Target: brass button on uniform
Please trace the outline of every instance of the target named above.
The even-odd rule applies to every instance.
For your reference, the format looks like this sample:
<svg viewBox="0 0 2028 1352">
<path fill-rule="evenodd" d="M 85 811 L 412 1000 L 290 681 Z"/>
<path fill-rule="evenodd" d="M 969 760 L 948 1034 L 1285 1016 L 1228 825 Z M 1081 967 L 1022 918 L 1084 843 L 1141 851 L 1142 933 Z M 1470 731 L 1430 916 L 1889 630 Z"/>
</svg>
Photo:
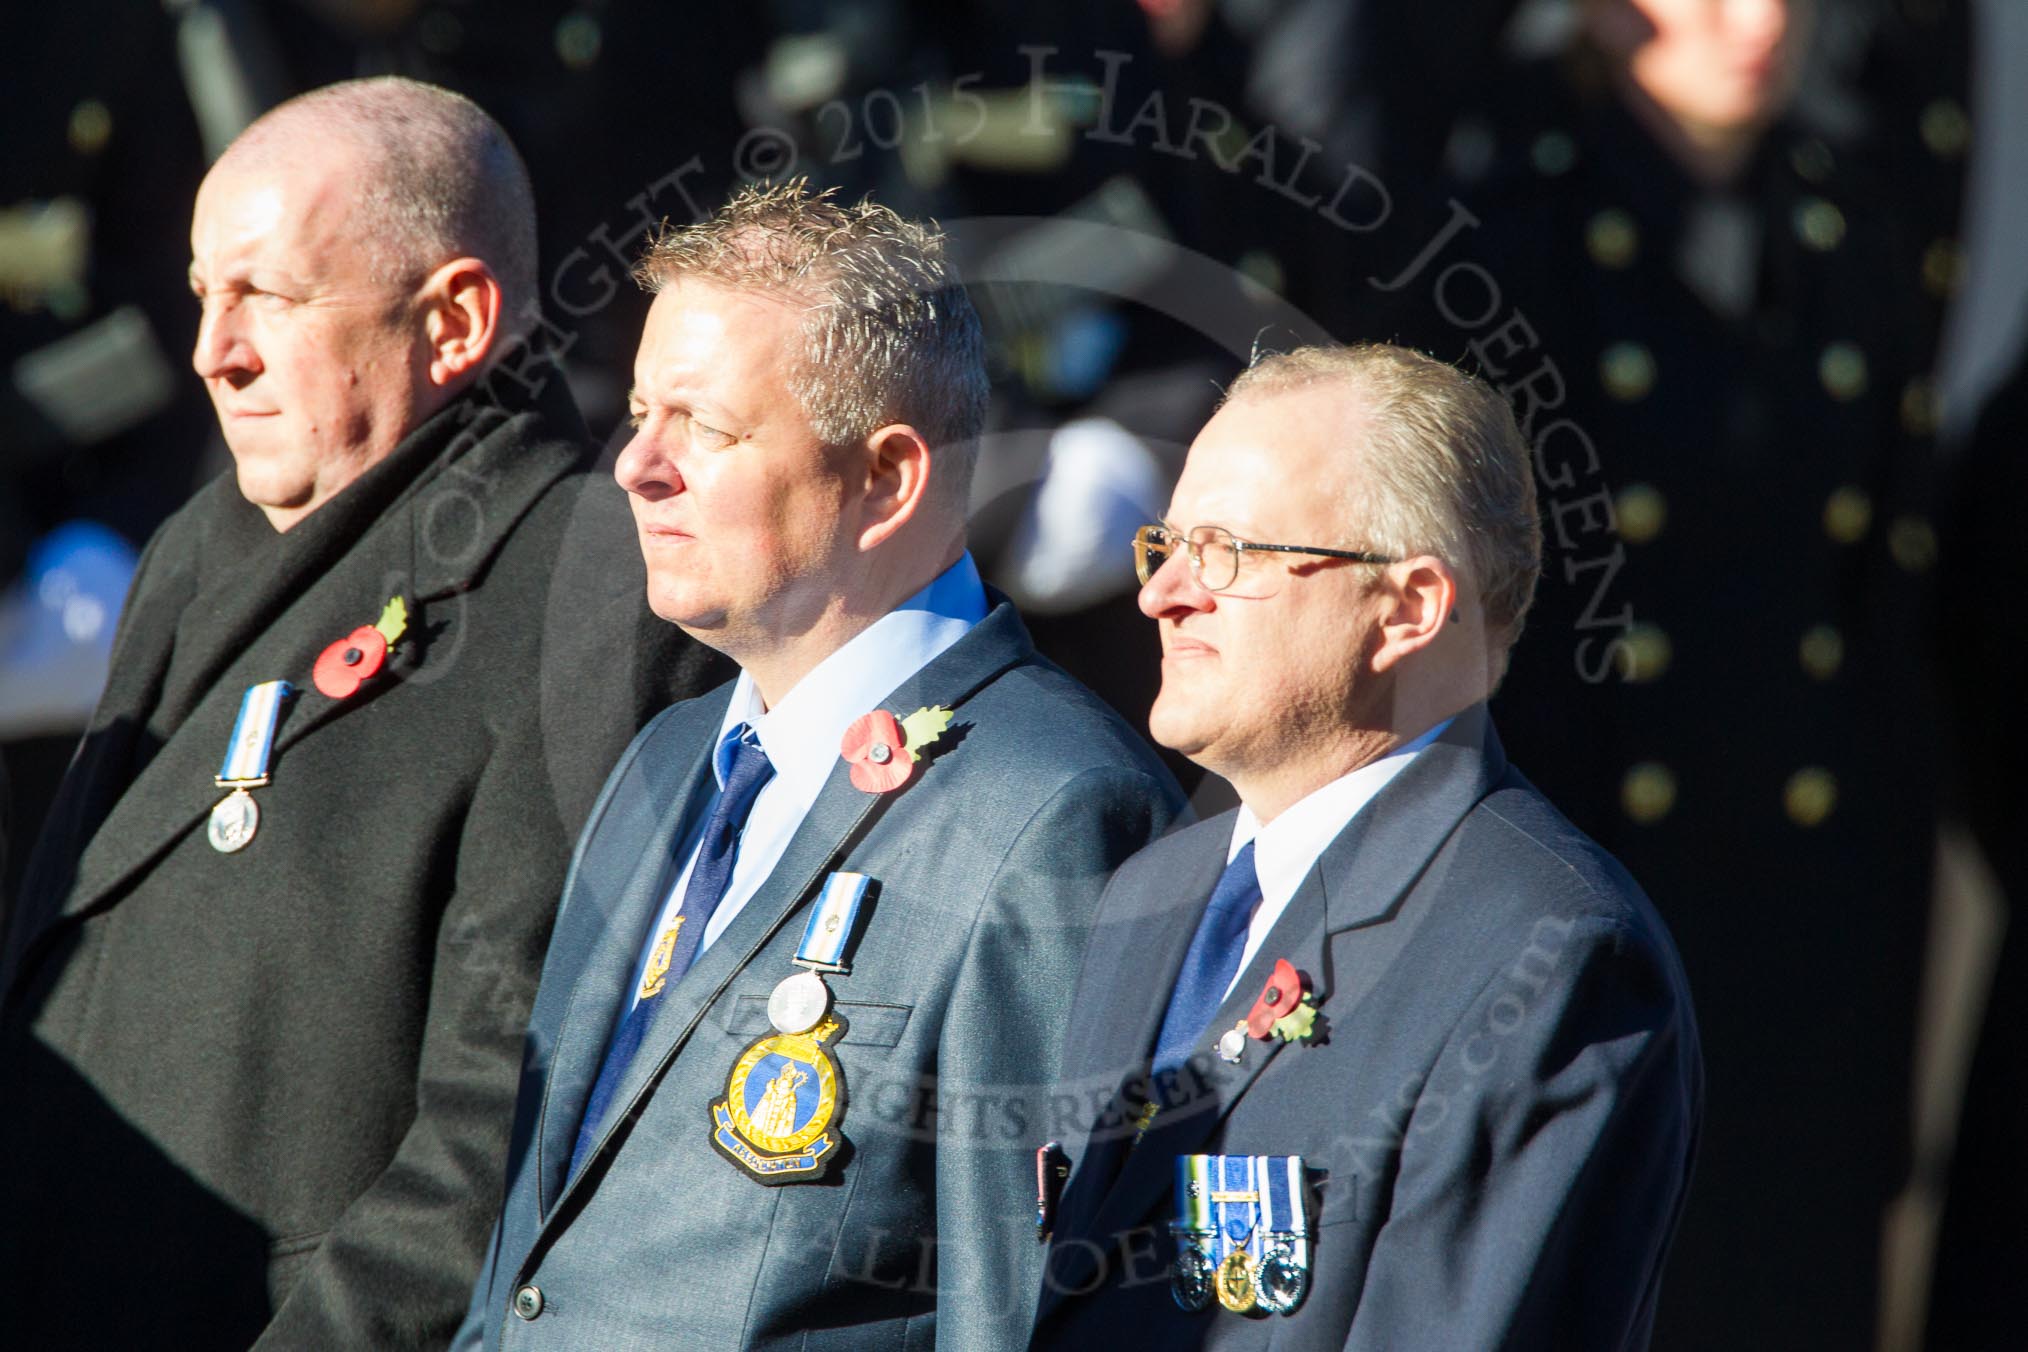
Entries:
<svg viewBox="0 0 2028 1352">
<path fill-rule="evenodd" d="M 1586 243 L 1589 254 L 1600 267 L 1616 270 L 1625 269 L 1633 262 L 1638 251 L 1639 238 L 1637 228 L 1631 216 L 1619 209 L 1606 209 L 1591 217 L 1586 228 Z"/>
<path fill-rule="evenodd" d="M 1841 544 L 1853 544 L 1864 538 L 1871 524 L 1873 508 L 1870 497 L 1864 490 L 1852 485 L 1843 485 L 1833 491 L 1826 502 L 1823 514 L 1824 529 L 1830 538 Z"/>
<path fill-rule="evenodd" d="M 1651 484 L 1639 483 L 1627 486 L 1615 498 L 1615 518 L 1620 536 L 1629 543 L 1642 544 L 1652 541 L 1661 533 L 1667 518 L 1667 504 L 1661 492 Z"/>
<path fill-rule="evenodd" d="M 1669 667 L 1673 654 L 1672 644 L 1664 631 L 1652 624 L 1633 624 L 1614 647 L 1614 665 L 1621 679 L 1630 684 L 1648 683 L 1660 678 Z"/>
<path fill-rule="evenodd" d="M 512 1302 L 513 1312 L 520 1318 L 526 1321 L 532 1321 L 542 1313 L 545 1303 L 543 1294 L 537 1285 L 529 1284 L 521 1287 L 515 1292 Z"/>
<path fill-rule="evenodd" d="M 1964 273 L 1963 249 L 1955 239 L 1946 237 L 1935 240 L 1925 249 L 1922 261 L 1921 272 L 1924 287 L 1933 297 L 1946 298 L 1956 294 L 1962 282 Z"/>
<path fill-rule="evenodd" d="M 1677 789 L 1675 775 L 1665 766 L 1658 762 L 1641 762 L 1629 768 L 1623 779 L 1621 794 L 1622 805 L 1630 819 L 1643 824 L 1651 824 L 1660 820 L 1672 810 L 1676 799 Z"/>
<path fill-rule="evenodd" d="M 1831 175 L 1835 166 L 1834 156 L 1826 143 L 1816 138 L 1809 138 L 1798 143 L 1790 150 L 1790 162 L 1796 173 L 1805 180 L 1814 184 L 1823 182 Z"/>
<path fill-rule="evenodd" d="M 1962 155 L 1969 146 L 1971 134 L 1971 123 L 1965 109 L 1952 98 L 1939 98 L 1926 106 L 1921 112 L 1918 125 L 1921 138 L 1931 153 L 1939 158 L 1953 159 Z"/>
<path fill-rule="evenodd" d="M 72 149 L 81 155 L 95 155 L 102 151 L 110 138 L 112 123 L 110 111 L 103 102 L 95 98 L 86 98 L 73 107 L 67 126 L 67 138 Z"/>
<path fill-rule="evenodd" d="M 1843 665 L 1844 645 L 1841 633 L 1833 625 L 1823 624 L 1814 626 L 1804 633 L 1799 645 L 1800 664 L 1806 673 L 1817 680 L 1831 680 Z"/>
<path fill-rule="evenodd" d="M 1934 564 L 1937 552 L 1937 543 L 1934 529 L 1929 521 L 1922 517 L 1910 516 L 1895 519 L 1889 527 L 1888 544 L 1890 553 L 1899 566 L 1909 573 L 1924 573 Z"/>
<path fill-rule="evenodd" d="M 1856 398 L 1865 391 L 1867 383 L 1867 363 L 1863 352 L 1856 344 L 1840 341 L 1828 345 L 1820 355 L 1818 370 L 1821 383 L 1832 398 L 1842 402 Z"/>
<path fill-rule="evenodd" d="M 1285 270 L 1276 255 L 1265 249 L 1256 248 L 1245 251 L 1237 261 L 1238 269 L 1243 276 L 1267 291 L 1277 295 L 1284 294 L 1286 285 Z"/>
<path fill-rule="evenodd" d="M 559 61 L 572 70 L 585 70 L 597 61 L 603 42 L 602 25 L 594 15 L 579 9 L 568 14 L 558 22 L 553 36 Z"/>
<path fill-rule="evenodd" d="M 1538 172 L 1546 176 L 1559 176 L 1573 167 L 1577 158 L 1577 148 L 1571 137 L 1561 131 L 1551 130 L 1538 136 L 1531 147 L 1531 159 Z"/>
<path fill-rule="evenodd" d="M 1656 369 L 1652 355 L 1645 346 L 1635 342 L 1627 341 L 1612 344 L 1601 354 L 1599 365 L 1601 384 L 1612 397 L 1623 402 L 1634 402 L 1643 398 L 1652 390 L 1656 377 Z"/>
<path fill-rule="evenodd" d="M 1941 420 L 1940 401 L 1934 386 L 1929 380 L 1919 377 L 1909 381 L 1903 391 L 1899 410 L 1902 429 L 1911 436 L 1926 437 L 1935 434 Z"/>
<path fill-rule="evenodd" d="M 1823 767 L 1808 766 L 1797 770 L 1786 783 L 1783 796 L 1784 810 L 1795 825 L 1807 828 L 1818 826 L 1831 814 L 1836 804 L 1837 788 L 1835 777 Z"/>
<path fill-rule="evenodd" d="M 1845 218 L 1839 208 L 1827 201 L 1813 198 L 1797 207 L 1793 213 L 1792 224 L 1798 239 L 1811 249 L 1821 253 L 1835 249 L 1843 240 L 1846 228 Z"/>
</svg>

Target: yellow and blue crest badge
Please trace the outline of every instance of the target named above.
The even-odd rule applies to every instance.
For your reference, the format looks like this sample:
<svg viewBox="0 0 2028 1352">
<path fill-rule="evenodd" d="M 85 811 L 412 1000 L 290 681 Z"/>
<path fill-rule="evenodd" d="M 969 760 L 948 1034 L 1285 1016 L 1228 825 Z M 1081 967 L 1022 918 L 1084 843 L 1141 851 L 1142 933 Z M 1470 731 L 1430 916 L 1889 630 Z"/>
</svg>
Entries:
<svg viewBox="0 0 2028 1352">
<path fill-rule="evenodd" d="M 837 1157 L 844 1138 L 837 1128 L 846 1104 L 846 1081 L 830 1048 L 845 1033 L 845 1020 L 831 1012 L 805 1033 L 772 1033 L 752 1041 L 735 1061 L 723 1097 L 711 1101 L 712 1143 L 720 1152 L 762 1184 L 775 1185 L 818 1181 Z"/>
</svg>

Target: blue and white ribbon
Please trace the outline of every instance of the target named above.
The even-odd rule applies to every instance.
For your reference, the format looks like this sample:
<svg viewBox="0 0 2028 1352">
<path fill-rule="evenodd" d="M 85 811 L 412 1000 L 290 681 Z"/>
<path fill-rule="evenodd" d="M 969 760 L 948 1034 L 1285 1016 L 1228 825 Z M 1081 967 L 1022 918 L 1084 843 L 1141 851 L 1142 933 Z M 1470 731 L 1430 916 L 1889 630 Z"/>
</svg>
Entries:
<svg viewBox="0 0 2028 1352">
<path fill-rule="evenodd" d="M 1259 1229 L 1266 1234 L 1306 1235 L 1308 1231 L 1301 1156 L 1263 1156 L 1253 1158 L 1261 1204 Z"/>
<path fill-rule="evenodd" d="M 287 681 L 273 680 L 252 686 L 245 692 L 222 766 L 215 782 L 221 787 L 256 786 L 267 783 L 275 735 L 283 703 L 296 691 Z"/>
<path fill-rule="evenodd" d="M 793 960 L 798 964 L 814 970 L 842 972 L 847 970 L 859 912 L 872 880 L 865 875 L 847 872 L 832 872 L 825 882 Z"/>
<path fill-rule="evenodd" d="M 1256 1165 L 1262 1157 L 1242 1156 L 1214 1156 L 1214 1191 L 1210 1194 L 1222 1240 L 1219 1249 L 1220 1259 L 1233 1248 L 1246 1248 L 1253 1257 L 1258 1257 L 1260 1202 Z"/>
</svg>

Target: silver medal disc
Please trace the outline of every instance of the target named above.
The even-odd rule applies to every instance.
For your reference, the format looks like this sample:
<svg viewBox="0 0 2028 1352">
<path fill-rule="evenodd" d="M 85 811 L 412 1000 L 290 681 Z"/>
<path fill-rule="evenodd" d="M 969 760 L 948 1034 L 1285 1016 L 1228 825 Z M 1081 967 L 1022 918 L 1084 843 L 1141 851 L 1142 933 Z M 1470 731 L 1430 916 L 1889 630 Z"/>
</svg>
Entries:
<svg viewBox="0 0 2028 1352">
<path fill-rule="evenodd" d="M 812 971 L 804 970 L 781 981 L 772 992 L 768 1002 L 768 1014 L 773 1027 L 782 1034 L 801 1034 L 815 1028 L 829 1010 L 831 1002 L 831 992 L 821 977 Z"/>
<path fill-rule="evenodd" d="M 232 853 L 241 850 L 252 840 L 258 828 L 260 813 L 253 796 L 243 789 L 235 791 L 215 805 L 210 815 L 207 831 L 208 841 L 214 849 L 222 853 Z"/>
<path fill-rule="evenodd" d="M 1307 1290 L 1308 1274 L 1306 1267 L 1298 1260 L 1291 1246 L 1285 1242 L 1276 1246 L 1254 1272 L 1254 1286 L 1258 1303 L 1261 1308 L 1272 1314 L 1288 1314 L 1300 1304 Z"/>
<path fill-rule="evenodd" d="M 1228 1063 L 1238 1063 L 1242 1058 L 1246 1044 L 1246 1035 L 1243 1029 L 1236 1028 L 1226 1031 L 1219 1039 L 1217 1049 L 1219 1056 Z"/>
<path fill-rule="evenodd" d="M 1201 1311 L 1209 1305 L 1214 1291 L 1215 1271 L 1207 1256 L 1197 1244 L 1185 1239 L 1171 1268 L 1172 1296 L 1179 1307 L 1188 1312 Z"/>
</svg>

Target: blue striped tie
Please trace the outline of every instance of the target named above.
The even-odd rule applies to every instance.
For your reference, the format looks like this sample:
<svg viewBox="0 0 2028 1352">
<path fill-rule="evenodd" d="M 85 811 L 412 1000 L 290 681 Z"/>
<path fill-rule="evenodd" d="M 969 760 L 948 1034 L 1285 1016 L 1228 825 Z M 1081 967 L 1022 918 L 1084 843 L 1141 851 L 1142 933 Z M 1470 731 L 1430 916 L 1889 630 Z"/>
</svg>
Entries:
<svg viewBox="0 0 2028 1352">
<path fill-rule="evenodd" d="M 726 892 L 731 879 L 741 833 L 756 799 L 775 771 L 749 727 L 742 727 L 731 744 L 730 761 L 720 793 L 714 798 L 678 914 L 680 922 L 665 974 L 651 993 L 643 993 L 614 1035 L 588 1100 L 573 1150 L 569 1172 L 573 1178 L 596 1140 L 613 1097 L 659 1005 L 660 994 L 682 977 L 696 956 L 706 927 Z"/>
</svg>

